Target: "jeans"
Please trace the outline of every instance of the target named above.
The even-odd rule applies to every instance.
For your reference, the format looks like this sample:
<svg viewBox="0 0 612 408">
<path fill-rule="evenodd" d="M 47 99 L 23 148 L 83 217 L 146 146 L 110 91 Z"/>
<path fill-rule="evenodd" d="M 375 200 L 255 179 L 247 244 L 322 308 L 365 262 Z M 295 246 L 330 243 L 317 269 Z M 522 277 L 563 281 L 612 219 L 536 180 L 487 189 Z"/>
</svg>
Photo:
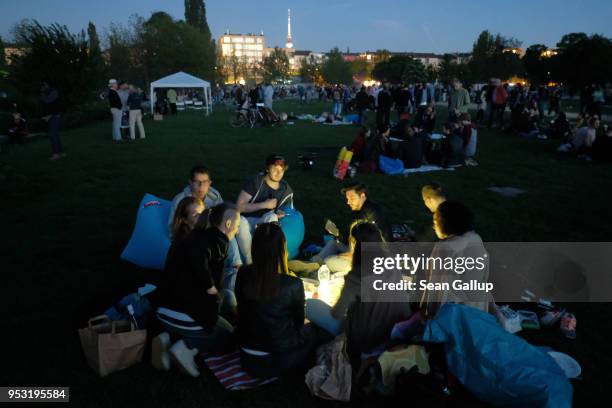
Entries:
<svg viewBox="0 0 612 408">
<path fill-rule="evenodd" d="M 341 114 L 342 108 L 342 106 L 341 101 L 334 101 L 333 110 L 333 112 L 332 113 L 337 116 Z"/>
<path fill-rule="evenodd" d="M 339 254 L 347 252 L 349 248 L 344 244 L 333 239 L 326 242 L 325 246 L 323 248 L 316 256 L 315 260 L 324 262 L 332 273 L 343 273 L 345 274 L 349 272 L 351 268 L 351 260 L 343 256 L 339 256 Z"/>
<path fill-rule="evenodd" d="M 138 127 L 139 137 L 143 139 L 146 137 L 144 128 L 142 120 L 142 110 L 138 109 L 134 110 L 129 110 L 129 118 L 130 138 L 134 141 L 135 137 L 136 124 Z"/>
<path fill-rule="evenodd" d="M 182 338 L 190 349 L 196 348 L 199 352 L 216 351 L 227 348 L 228 343 L 232 337 L 234 329 L 226 320 L 219 316 L 216 324 L 212 329 L 188 330 L 177 327 L 160 320 L 160 322 L 167 331 Z"/>
<path fill-rule="evenodd" d="M 241 216 L 241 219 L 238 231 L 236 235 L 236 238 L 240 253 L 244 264 L 248 265 L 252 263 L 251 247 L 252 241 L 252 236 L 258 224 L 274 222 L 278 222 L 278 216 L 272 210 L 259 217 L 249 217 Z"/>
<path fill-rule="evenodd" d="M 242 264 L 238 244 L 236 239 L 232 239 L 229 243 L 228 251 L 227 256 L 225 262 L 221 286 L 224 289 L 228 289 L 234 291 L 235 284 L 237 271 Z"/>
<path fill-rule="evenodd" d="M 358 121 L 359 125 L 363 125 L 364 123 L 367 119 L 366 113 L 366 109 L 364 108 L 358 108 Z"/>
<path fill-rule="evenodd" d="M 61 117 L 58 115 L 51 115 L 48 121 L 48 133 L 53 153 L 58 154 L 63 153 L 63 146 L 61 141 L 59 132 L 61 125 Z"/>
<path fill-rule="evenodd" d="M 121 127 L 122 117 L 123 113 L 122 113 L 121 109 L 113 108 L 110 109 L 112 116 L 112 140 L 117 141 L 121 140 Z"/>
<path fill-rule="evenodd" d="M 333 317 L 331 313 L 333 308 L 326 303 L 319 299 L 306 299 L 305 315 L 308 320 L 325 331 L 334 336 L 338 335 L 343 329 L 344 320 L 339 320 Z"/>
</svg>

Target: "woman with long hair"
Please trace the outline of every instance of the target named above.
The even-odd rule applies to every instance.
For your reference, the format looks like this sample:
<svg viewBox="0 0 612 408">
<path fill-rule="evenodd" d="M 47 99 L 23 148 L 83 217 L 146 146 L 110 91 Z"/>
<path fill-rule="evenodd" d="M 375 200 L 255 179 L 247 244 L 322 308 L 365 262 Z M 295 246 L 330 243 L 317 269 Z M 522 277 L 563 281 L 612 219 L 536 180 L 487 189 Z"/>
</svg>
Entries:
<svg viewBox="0 0 612 408">
<path fill-rule="evenodd" d="M 379 228 L 373 223 L 362 221 L 357 221 L 351 226 L 349 242 L 352 254 L 352 268 L 345 278 L 345 282 L 339 299 L 336 304 L 332 307 L 317 299 L 308 299 L 306 309 L 306 317 L 315 324 L 334 336 L 345 330 L 347 337 L 347 352 L 353 364 L 359 364 L 359 356 L 363 353 L 370 352 L 388 342 L 393 326 L 398 322 L 405 320 L 411 316 L 408 294 L 390 295 L 386 293 L 377 294 L 372 291 L 367 291 L 369 299 L 362 299 L 362 285 L 371 285 L 373 279 L 379 279 L 379 275 L 375 277 L 371 269 L 362 269 L 362 251 L 361 244 L 366 243 L 379 243 L 379 251 L 385 252 L 385 241 Z M 394 280 L 395 274 L 390 273 L 385 276 L 380 276 L 380 279 Z"/>
<path fill-rule="evenodd" d="M 287 263 L 287 253 L 285 237 L 281 228 L 277 223 L 265 223 L 259 225 L 255 231 L 252 244 L 252 263 L 239 269 L 235 290 L 238 303 L 237 337 L 241 350 L 241 362 L 244 369 L 256 376 L 263 378 L 281 375 L 291 370 L 305 368 L 309 358 L 318 344 L 317 336 L 311 325 L 304 326 L 304 289 L 302 281 L 298 278 L 289 274 Z"/>
<path fill-rule="evenodd" d="M 203 201 L 189 195 L 181 200 L 178 205 L 172 222 L 171 235 L 172 242 L 175 243 L 182 241 L 195 227 L 198 223 L 198 221 L 205 208 Z"/>
</svg>

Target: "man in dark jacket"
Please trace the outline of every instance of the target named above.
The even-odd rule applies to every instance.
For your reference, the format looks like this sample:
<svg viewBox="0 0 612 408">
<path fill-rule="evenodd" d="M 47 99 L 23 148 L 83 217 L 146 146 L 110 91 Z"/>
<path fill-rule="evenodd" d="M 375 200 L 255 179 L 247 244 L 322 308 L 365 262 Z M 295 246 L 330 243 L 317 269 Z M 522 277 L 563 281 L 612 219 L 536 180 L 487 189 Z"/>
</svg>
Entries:
<svg viewBox="0 0 612 408">
<path fill-rule="evenodd" d="M 199 372 L 192 358 L 199 352 L 217 350 L 225 347 L 233 331 L 232 326 L 224 319 L 218 315 L 220 297 L 227 295 L 218 291 L 229 242 L 236 234 L 240 220 L 240 214 L 234 206 L 224 203 L 212 208 L 210 215 L 210 229 L 196 229 L 175 247 L 172 250 L 159 285 L 157 316 L 164 327 L 170 332 L 184 338 L 175 343 L 169 350 L 170 338 L 169 333 L 163 333 L 154 339 L 152 361 L 156 368 L 165 370 L 169 369 L 169 352 L 191 376 L 197 377 Z"/>
<path fill-rule="evenodd" d="M 388 85 L 385 85 L 382 90 L 378 93 L 377 102 L 377 126 L 386 125 L 388 126 L 390 122 L 390 113 L 393 103 L 393 98 L 388 88 Z"/>
<path fill-rule="evenodd" d="M 329 240 L 321 251 L 311 259 L 313 262 L 317 262 L 321 264 L 326 264 L 332 273 L 342 273 L 346 274 L 350 271 L 352 254 L 348 245 L 348 238 L 350 234 L 350 229 L 353 224 L 358 221 L 365 221 L 373 223 L 379 228 L 385 240 L 390 240 L 392 236 L 391 225 L 388 218 L 386 210 L 376 203 L 368 199 L 367 194 L 367 187 L 363 184 L 358 182 L 354 182 L 342 189 L 342 193 L 345 195 L 347 204 L 351 209 L 351 223 L 345 227 L 342 231 L 337 228 L 333 222 L 328 221 L 326 225 L 326 231 L 337 238 Z"/>
<path fill-rule="evenodd" d="M 368 108 L 370 103 L 368 95 L 365 86 L 362 86 L 360 90 L 357 93 L 355 99 L 356 106 L 359 116 L 358 123 L 362 126 L 366 119 L 365 112 Z"/>
<path fill-rule="evenodd" d="M 49 160 L 56 160 L 65 156 L 65 155 L 59 132 L 61 124 L 61 112 L 62 110 L 60 97 L 58 91 L 52 87 L 50 81 L 46 80 L 42 82 L 40 99 L 43 105 L 43 119 L 47 121 L 48 125 L 48 133 L 53 153 Z"/>
<path fill-rule="evenodd" d="M 115 141 L 121 141 L 121 132 L 122 110 L 123 105 L 120 97 L 118 93 L 118 84 L 116 79 L 112 79 L 108 81 L 109 90 L 108 97 L 110 110 L 112 117 L 112 139 Z"/>
</svg>

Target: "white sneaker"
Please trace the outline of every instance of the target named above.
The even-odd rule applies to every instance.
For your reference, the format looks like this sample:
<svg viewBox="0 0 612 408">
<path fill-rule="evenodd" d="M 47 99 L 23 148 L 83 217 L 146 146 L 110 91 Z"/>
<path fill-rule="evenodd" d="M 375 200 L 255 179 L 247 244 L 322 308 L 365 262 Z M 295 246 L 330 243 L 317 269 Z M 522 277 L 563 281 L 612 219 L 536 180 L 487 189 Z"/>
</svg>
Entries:
<svg viewBox="0 0 612 408">
<path fill-rule="evenodd" d="M 152 343 L 151 362 L 154 368 L 161 371 L 170 371 L 170 356 L 168 350 L 171 344 L 170 341 L 170 336 L 168 332 L 164 332 L 153 338 Z"/>
<path fill-rule="evenodd" d="M 200 373 L 194 360 L 194 356 L 198 353 L 198 349 L 189 349 L 183 340 L 179 340 L 170 348 L 169 352 L 173 358 L 185 372 L 193 377 L 198 377 Z"/>
</svg>

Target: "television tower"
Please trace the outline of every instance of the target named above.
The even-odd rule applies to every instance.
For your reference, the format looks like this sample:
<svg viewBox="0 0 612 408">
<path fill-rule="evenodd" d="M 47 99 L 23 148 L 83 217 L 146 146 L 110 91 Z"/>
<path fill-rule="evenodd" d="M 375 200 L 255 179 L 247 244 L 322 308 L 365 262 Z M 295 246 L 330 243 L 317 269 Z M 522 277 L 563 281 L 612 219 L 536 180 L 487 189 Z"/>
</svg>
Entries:
<svg viewBox="0 0 612 408">
<path fill-rule="evenodd" d="M 288 49 L 292 49 L 293 47 L 292 37 L 291 32 L 291 11 L 292 10 L 288 9 L 288 31 L 286 47 Z"/>
</svg>

